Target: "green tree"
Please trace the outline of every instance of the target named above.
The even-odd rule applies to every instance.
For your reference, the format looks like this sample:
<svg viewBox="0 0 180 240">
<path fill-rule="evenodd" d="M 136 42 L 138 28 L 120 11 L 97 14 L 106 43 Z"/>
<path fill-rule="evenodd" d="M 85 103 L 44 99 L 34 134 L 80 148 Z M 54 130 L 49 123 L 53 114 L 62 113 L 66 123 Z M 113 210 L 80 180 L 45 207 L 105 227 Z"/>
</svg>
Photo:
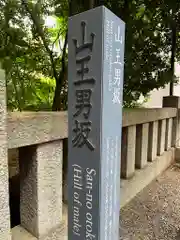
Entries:
<svg viewBox="0 0 180 240">
<path fill-rule="evenodd" d="M 115 13 L 126 22 L 126 40 L 125 63 L 125 73 L 124 96 L 124 101 L 127 103 L 139 98 L 140 94 L 146 95 L 147 93 L 155 88 L 159 88 L 165 86 L 165 84 L 171 81 L 172 69 L 172 65 L 174 65 L 175 57 L 172 64 L 170 57 L 172 43 L 171 38 L 169 21 L 164 17 L 165 13 L 170 19 L 170 14 L 169 10 L 166 6 L 166 2 L 160 1 L 141 0 L 137 1 L 133 0 L 129 1 L 107 1 L 107 5 L 112 9 L 114 9 Z M 179 11 L 178 0 L 174 0 L 174 4 L 176 13 Z M 175 77 L 172 81 L 176 81 Z"/>
<path fill-rule="evenodd" d="M 8 108 L 21 110 L 30 109 L 38 110 L 43 108 L 47 109 L 58 110 L 67 109 L 67 23 L 68 17 L 103 3 L 117 15 L 125 21 L 126 25 L 125 61 L 124 92 L 124 102 L 125 106 L 131 106 L 139 98 L 140 94 L 146 95 L 147 93 L 155 88 L 163 87 L 168 82 L 175 82 L 174 71 L 174 62 L 179 60 L 180 53 L 179 34 L 179 5 L 178 0 L 173 0 L 170 2 L 166 0 L 150 1 L 152 0 L 106 0 L 102 1 L 98 0 L 90 0 L 86 1 L 80 0 L 53 0 L 0 0 L 0 57 L 7 75 L 8 99 Z M 55 22 L 55 27 L 50 27 L 46 25 L 46 21 L 47 17 L 53 17 Z"/>
<path fill-rule="evenodd" d="M 1 47 L 0 52 L 1 60 L 7 76 L 8 96 L 8 106 L 13 109 L 23 110 L 30 106 L 33 108 L 38 108 L 45 105 L 48 109 L 53 103 L 53 110 L 59 110 L 65 105 L 60 103 L 66 102 L 63 99 L 67 90 L 64 79 L 67 74 L 67 59 L 66 55 L 67 41 L 67 14 L 64 9 L 65 14 L 58 17 L 55 16 L 54 7 L 52 12 L 49 1 L 41 3 L 41 1 L 23 1 L 9 0 L 0 2 L 1 15 L 0 16 L 0 43 Z M 49 16 L 54 16 L 56 21 L 56 28 L 48 28 L 45 23 L 45 19 Z M 63 45 L 59 43 L 60 38 Z M 53 99 L 51 95 L 55 92 Z M 57 50 L 53 51 L 56 46 Z"/>
</svg>

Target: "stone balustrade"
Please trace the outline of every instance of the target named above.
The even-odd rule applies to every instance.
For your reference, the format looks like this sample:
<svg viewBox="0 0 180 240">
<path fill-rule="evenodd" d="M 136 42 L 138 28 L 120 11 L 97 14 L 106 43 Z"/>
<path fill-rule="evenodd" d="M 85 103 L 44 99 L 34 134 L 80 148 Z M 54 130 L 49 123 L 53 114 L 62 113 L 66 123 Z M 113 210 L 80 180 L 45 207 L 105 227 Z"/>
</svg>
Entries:
<svg viewBox="0 0 180 240">
<path fill-rule="evenodd" d="M 54 229 L 61 227 L 62 205 L 62 166 L 63 146 L 62 142 L 68 135 L 67 112 L 39 112 L 35 113 L 29 112 L 23 113 L 9 113 L 7 120 L 8 149 L 19 148 L 21 195 L 20 206 L 21 222 L 21 226 L 28 230 L 34 236 L 38 239 L 49 234 Z M 137 169 L 142 169 L 146 167 L 148 163 L 154 161 L 158 155 L 162 155 L 166 151 L 173 147 L 173 127 L 173 123 L 177 117 L 177 109 L 173 108 L 163 108 L 161 109 L 132 109 L 123 111 L 122 151 L 121 168 L 121 174 L 122 178 L 127 179 L 132 178 Z"/>
<path fill-rule="evenodd" d="M 173 108 L 151 109 L 147 109 L 142 109 L 125 110 L 123 113 L 123 120 L 122 143 L 121 170 L 121 174 L 122 178 L 128 178 L 132 177 L 135 173 L 135 169 L 141 169 L 146 167 L 147 163 L 155 160 L 158 155 L 161 155 L 170 148 L 173 147 L 173 144 L 175 141 L 173 134 L 173 130 L 174 126 L 173 124 L 176 120 L 177 113 L 177 109 Z"/>
<path fill-rule="evenodd" d="M 4 73 L 0 69 L 0 103 L 1 115 L 0 126 L 1 148 L 0 155 L 1 159 L 0 166 L 0 240 L 13 240 L 10 225 L 9 197 L 8 184 L 8 157 L 7 155 L 8 149 L 19 149 L 20 196 L 20 207 L 21 227 L 27 230 L 35 239 L 46 240 L 56 240 L 60 239 L 62 224 L 62 209 L 63 203 L 62 199 L 63 157 L 63 140 L 68 138 L 67 112 L 25 112 L 21 113 L 17 112 L 7 114 L 6 109 L 6 94 Z M 148 172 L 148 164 L 162 160 L 157 156 L 161 156 L 175 147 L 178 139 L 178 123 L 179 121 L 177 108 L 164 108 L 160 109 L 132 109 L 123 111 L 123 122 L 121 160 L 121 177 L 127 181 L 144 169 Z M 155 178 L 155 173 L 150 175 Z M 68 159 L 64 156 L 64 161 Z M 118 126 L 121 127 L 121 122 Z"/>
</svg>

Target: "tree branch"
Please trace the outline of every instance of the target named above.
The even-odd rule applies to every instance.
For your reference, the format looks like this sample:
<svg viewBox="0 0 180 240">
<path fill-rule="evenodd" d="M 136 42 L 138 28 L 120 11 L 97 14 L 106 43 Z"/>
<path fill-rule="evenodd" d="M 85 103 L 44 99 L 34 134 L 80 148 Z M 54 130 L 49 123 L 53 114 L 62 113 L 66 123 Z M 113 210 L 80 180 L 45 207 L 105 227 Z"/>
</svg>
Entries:
<svg viewBox="0 0 180 240">
<path fill-rule="evenodd" d="M 59 75 L 59 79 L 58 80 L 62 79 L 61 78 L 61 73 L 65 72 L 66 65 L 65 60 L 66 56 L 66 52 L 68 41 L 68 34 L 66 33 L 65 39 L 64 43 L 62 56 L 61 61 L 62 66 L 61 71 Z"/>
<path fill-rule="evenodd" d="M 49 47 L 47 41 L 46 43 L 46 39 L 43 31 L 40 25 L 39 26 L 39 22 L 36 15 L 29 8 L 27 0 L 21 0 L 22 4 L 25 8 L 26 10 L 29 14 L 36 28 L 37 32 L 39 35 L 48 54 L 50 59 L 51 65 L 55 79 L 58 79 L 58 75 L 56 70 L 55 61 L 54 63 L 53 53 Z"/>
<path fill-rule="evenodd" d="M 61 60 L 61 64 L 62 64 L 60 73 L 59 74 L 58 81 L 56 81 L 56 86 L 54 98 L 53 103 L 52 110 L 54 111 L 61 110 L 61 91 L 65 80 L 64 78 L 66 70 L 66 51 L 68 43 L 68 34 L 66 31 L 66 34 L 63 48 Z M 69 16 L 72 16 L 72 0 L 68 0 L 69 2 Z"/>
</svg>

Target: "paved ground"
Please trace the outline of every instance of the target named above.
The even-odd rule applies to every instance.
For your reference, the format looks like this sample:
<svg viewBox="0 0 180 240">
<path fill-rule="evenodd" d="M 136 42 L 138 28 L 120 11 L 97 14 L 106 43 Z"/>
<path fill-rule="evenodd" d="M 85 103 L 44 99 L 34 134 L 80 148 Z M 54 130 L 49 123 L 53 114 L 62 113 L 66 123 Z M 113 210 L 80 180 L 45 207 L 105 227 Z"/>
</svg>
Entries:
<svg viewBox="0 0 180 240">
<path fill-rule="evenodd" d="M 127 205 L 121 210 L 120 221 L 120 239 L 127 240 L 180 240 L 180 166 L 175 165 L 162 174 L 157 180 L 153 182 L 141 192 Z"/>
</svg>

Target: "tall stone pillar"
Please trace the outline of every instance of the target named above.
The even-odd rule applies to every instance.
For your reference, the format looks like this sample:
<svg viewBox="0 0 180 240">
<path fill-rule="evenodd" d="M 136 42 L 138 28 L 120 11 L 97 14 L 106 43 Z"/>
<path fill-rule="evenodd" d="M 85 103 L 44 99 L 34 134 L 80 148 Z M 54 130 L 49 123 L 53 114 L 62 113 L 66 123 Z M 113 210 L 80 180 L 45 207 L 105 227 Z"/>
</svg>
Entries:
<svg viewBox="0 0 180 240">
<path fill-rule="evenodd" d="M 172 135 L 172 141 L 171 145 L 174 147 L 178 147 L 180 142 L 180 109 L 179 111 L 180 107 L 180 97 L 178 96 L 166 96 L 164 97 L 163 98 L 163 107 L 166 108 L 164 107 L 172 108 L 176 108 L 178 109 L 177 116 L 176 118 L 173 118 L 173 122 Z"/>
<path fill-rule="evenodd" d="M 38 239 L 51 239 L 56 240 L 60 239 L 58 232 L 61 227 L 62 215 L 62 140 L 22 148 L 20 150 L 20 204 L 21 226 L 27 230 L 34 236 Z"/>
</svg>

